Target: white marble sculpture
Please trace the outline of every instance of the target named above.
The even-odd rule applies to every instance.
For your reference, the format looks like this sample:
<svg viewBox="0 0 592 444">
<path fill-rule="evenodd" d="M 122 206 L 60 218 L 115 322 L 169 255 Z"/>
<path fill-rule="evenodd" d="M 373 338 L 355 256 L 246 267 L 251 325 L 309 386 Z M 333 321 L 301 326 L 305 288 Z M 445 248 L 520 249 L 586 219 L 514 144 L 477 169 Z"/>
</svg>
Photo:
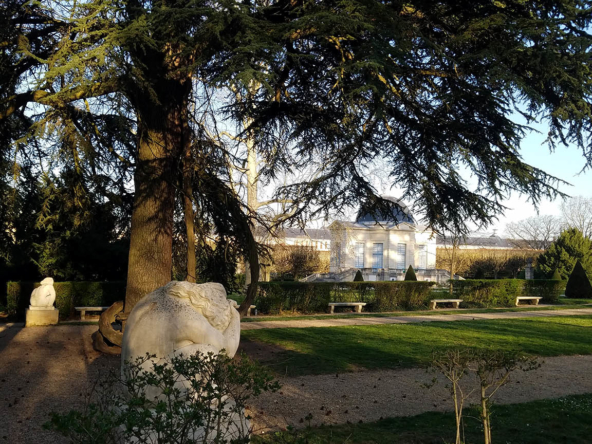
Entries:
<svg viewBox="0 0 592 444">
<path fill-rule="evenodd" d="M 199 352 L 205 354 L 212 352 L 218 355 L 223 349 L 230 358 L 236 354 L 240 339 L 240 316 L 236 308 L 236 301 L 226 299 L 226 291 L 222 285 L 215 283 L 197 284 L 173 281 L 149 294 L 139 301 L 132 310 L 127 320 L 122 341 L 122 376 L 125 377 L 125 364 L 148 354 L 156 356 L 142 366 L 147 370 L 151 369 L 154 363 L 165 363 L 177 355 L 189 356 Z M 231 433 L 241 433 L 249 428 L 249 422 L 242 415 L 229 418 L 228 428 Z M 149 399 L 160 394 L 148 389 L 146 393 Z"/>
<path fill-rule="evenodd" d="M 54 281 L 51 277 L 47 277 L 40 283 L 41 285 L 33 290 L 30 300 L 30 305 L 29 309 L 34 310 L 53 310 L 53 306 L 56 298 L 56 293 L 54 287 L 53 288 Z"/>
<path fill-rule="evenodd" d="M 197 284 L 173 281 L 149 294 L 136 304 L 127 320 L 122 343 L 122 362 L 133 361 L 139 357 L 144 357 L 146 353 L 156 355 L 156 360 L 163 360 L 182 353 L 187 356 L 197 352 L 206 353 L 210 352 L 219 353 L 223 348 L 229 357 L 234 357 L 240 341 L 240 316 L 236 308 L 236 301 L 226 299 L 226 292 L 223 285 L 215 283 Z"/>
<path fill-rule="evenodd" d="M 56 298 L 56 292 L 53 286 L 54 282 L 52 278 L 48 277 L 43 280 L 40 286 L 34 289 L 31 295 L 29 308 L 26 311 L 25 327 L 37 326 L 56 325 L 59 321 L 59 310 L 53 306 Z"/>
</svg>

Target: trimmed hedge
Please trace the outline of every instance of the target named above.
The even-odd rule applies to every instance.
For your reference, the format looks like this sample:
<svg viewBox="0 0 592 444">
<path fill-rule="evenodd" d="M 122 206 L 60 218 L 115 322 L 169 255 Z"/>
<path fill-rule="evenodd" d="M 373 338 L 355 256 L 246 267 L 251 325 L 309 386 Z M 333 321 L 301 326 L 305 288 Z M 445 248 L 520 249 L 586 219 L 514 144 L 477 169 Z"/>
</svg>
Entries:
<svg viewBox="0 0 592 444">
<path fill-rule="evenodd" d="M 480 280 L 475 279 L 473 280 L 463 280 L 453 281 L 453 289 L 455 298 L 463 299 L 463 305 L 471 306 L 488 307 L 501 306 L 508 307 L 515 306 L 516 296 L 539 296 L 543 298 L 543 302 L 551 303 L 557 302 L 559 297 L 565 289 L 566 282 L 558 280 L 524 280 L 514 279 Z"/>
<path fill-rule="evenodd" d="M 544 280 L 535 279 L 533 280 L 525 280 L 524 283 L 523 295 L 530 296 L 538 296 L 543 298 L 542 302 L 551 303 L 556 303 L 559 301 L 559 297 L 566 291 L 567 280 Z"/>
<path fill-rule="evenodd" d="M 323 313 L 328 311 L 328 302 L 367 302 L 366 311 L 381 312 L 393 311 L 397 309 L 405 309 L 425 307 L 430 296 L 430 289 L 434 284 L 430 282 L 400 282 L 353 282 L 329 283 L 277 282 L 260 283 L 258 295 L 255 301 L 258 311 L 265 314 L 278 314 L 283 312 L 304 313 Z"/>
<path fill-rule="evenodd" d="M 124 300 L 126 284 L 125 282 L 55 282 L 54 286 L 56 293 L 56 299 L 55 304 L 60 312 L 60 317 L 68 317 L 74 315 L 74 307 L 79 306 L 109 306 L 118 301 Z M 9 315 L 14 315 L 23 316 L 26 308 L 28 308 L 30 300 L 30 296 L 34 288 L 38 287 L 41 284 L 32 282 L 7 282 L 7 310 Z"/>
<path fill-rule="evenodd" d="M 278 314 L 284 311 L 300 312 L 303 313 L 325 312 L 329 302 L 331 302 L 331 293 L 334 283 L 305 283 L 293 282 L 270 282 L 260 283 L 258 289 L 258 293 L 254 303 L 256 305 L 259 312 L 267 314 Z"/>
</svg>

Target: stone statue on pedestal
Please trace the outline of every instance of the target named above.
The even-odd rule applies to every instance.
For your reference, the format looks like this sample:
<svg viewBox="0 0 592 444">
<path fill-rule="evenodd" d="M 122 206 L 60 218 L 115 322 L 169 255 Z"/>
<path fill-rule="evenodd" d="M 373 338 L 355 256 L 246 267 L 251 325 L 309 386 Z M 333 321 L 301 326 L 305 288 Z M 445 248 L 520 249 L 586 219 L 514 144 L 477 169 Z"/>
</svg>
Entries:
<svg viewBox="0 0 592 444">
<path fill-rule="evenodd" d="M 34 289 L 31 295 L 29 308 L 26 311 L 26 327 L 33 326 L 53 325 L 58 323 L 59 317 L 59 310 L 53 306 L 56 298 L 56 292 L 54 286 L 53 288 L 54 280 L 50 277 L 46 277 L 40 284 L 40 286 Z"/>
</svg>

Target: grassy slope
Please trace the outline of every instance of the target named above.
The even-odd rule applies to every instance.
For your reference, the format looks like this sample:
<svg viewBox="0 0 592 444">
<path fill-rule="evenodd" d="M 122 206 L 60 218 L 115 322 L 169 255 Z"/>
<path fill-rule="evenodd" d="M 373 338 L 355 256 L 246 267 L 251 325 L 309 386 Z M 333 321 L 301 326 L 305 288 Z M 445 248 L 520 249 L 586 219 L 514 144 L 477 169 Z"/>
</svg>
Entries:
<svg viewBox="0 0 592 444">
<path fill-rule="evenodd" d="M 592 418 L 592 395 L 578 395 L 559 399 L 538 401 L 520 404 L 494 406 L 492 438 L 494 443 L 548 444 L 584 444 L 590 442 L 590 422 Z M 373 423 L 314 428 L 298 432 L 301 441 L 295 441 L 293 435 L 284 432 L 281 436 L 256 437 L 252 440 L 253 444 L 259 444 L 270 442 L 321 444 L 389 444 L 393 443 L 402 444 L 438 444 L 454 442 L 454 416 L 450 413 L 425 413 L 418 416 L 386 419 Z M 473 409 L 465 412 L 465 440 L 469 443 L 483 442 L 480 424 L 476 419 L 478 412 Z"/>
<path fill-rule="evenodd" d="M 563 317 L 497 320 L 443 322 L 319 328 L 267 329 L 243 331 L 241 336 L 247 340 L 271 344 L 284 350 L 273 354 L 273 358 L 261 362 L 273 369 L 276 365 L 289 375 L 318 374 L 348 371 L 357 368 L 375 369 L 423 366 L 428 364 L 433 350 L 454 347 L 493 348 L 503 350 L 514 350 L 534 355 L 547 356 L 582 354 L 592 354 L 592 316 Z"/>
</svg>

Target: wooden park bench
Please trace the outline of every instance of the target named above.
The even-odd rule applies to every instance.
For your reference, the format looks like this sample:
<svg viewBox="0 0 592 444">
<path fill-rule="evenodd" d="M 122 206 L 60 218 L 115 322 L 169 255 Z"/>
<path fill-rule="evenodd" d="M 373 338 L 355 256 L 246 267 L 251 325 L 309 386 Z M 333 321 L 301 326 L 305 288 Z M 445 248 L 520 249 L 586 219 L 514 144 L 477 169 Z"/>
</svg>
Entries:
<svg viewBox="0 0 592 444">
<path fill-rule="evenodd" d="M 357 313 L 361 313 L 362 309 L 366 304 L 367 303 L 359 302 L 333 302 L 328 304 L 330 308 L 330 313 L 334 315 L 334 309 L 337 305 L 338 307 L 347 306 L 354 306 Z"/>
<path fill-rule="evenodd" d="M 464 300 L 460 299 L 432 299 L 430 302 L 430 310 L 432 310 L 436 309 L 436 305 L 440 303 L 443 303 L 452 304 L 452 308 L 457 309 L 458 309 L 460 304 Z"/>
<path fill-rule="evenodd" d="M 516 306 L 519 306 L 520 301 L 530 301 L 535 302 L 531 305 L 538 305 L 540 300 L 542 299 L 542 297 L 528 296 L 519 296 L 517 297 L 516 298 Z M 530 303 L 526 304 L 521 304 L 524 305 L 530 305 Z"/>
<path fill-rule="evenodd" d="M 110 307 L 75 307 L 75 310 L 80 312 L 81 314 L 81 320 L 85 320 L 85 315 L 87 311 L 92 312 L 102 312 L 108 309 Z"/>
</svg>

